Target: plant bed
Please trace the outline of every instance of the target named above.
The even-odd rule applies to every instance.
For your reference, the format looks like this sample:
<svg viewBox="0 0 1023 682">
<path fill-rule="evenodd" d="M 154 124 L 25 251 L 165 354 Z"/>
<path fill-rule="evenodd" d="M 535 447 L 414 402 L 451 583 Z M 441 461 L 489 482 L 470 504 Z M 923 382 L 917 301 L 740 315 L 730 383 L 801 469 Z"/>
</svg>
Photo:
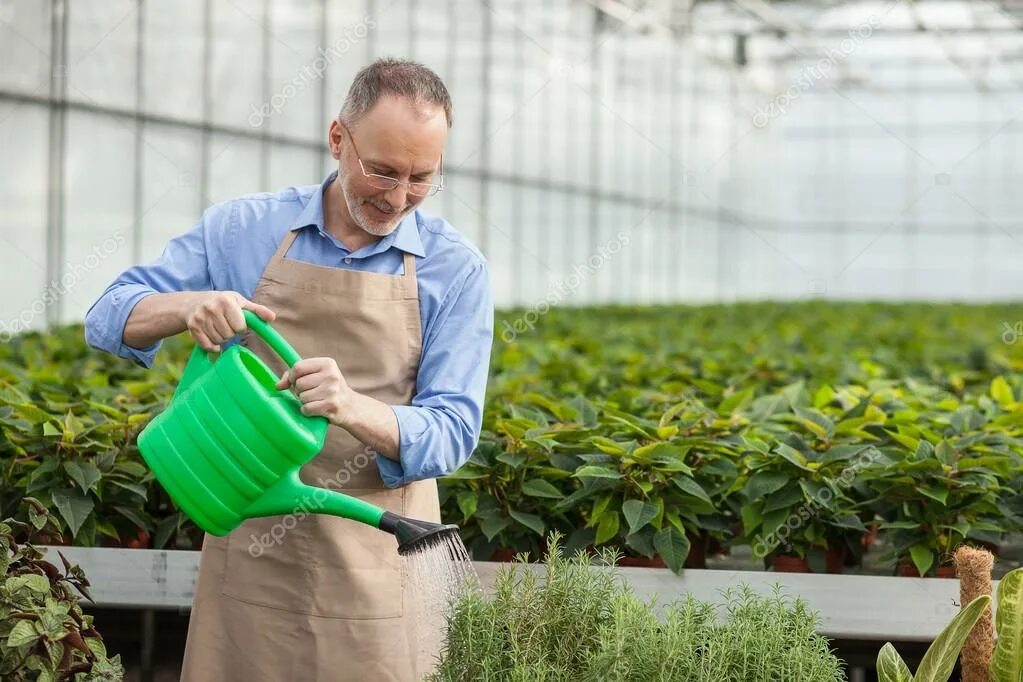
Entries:
<svg viewBox="0 0 1023 682">
<path fill-rule="evenodd" d="M 536 679 L 539 672 L 550 682 L 583 680 L 622 681 L 657 679 L 726 682 L 754 679 L 798 679 L 805 682 L 844 680 L 841 664 L 832 652 L 826 639 L 816 633 L 817 617 L 799 600 L 788 600 L 778 593 L 764 598 L 739 585 L 724 595 L 724 604 L 719 607 L 690 596 L 673 603 L 659 617 L 650 604 L 641 600 L 610 572 L 593 569 L 592 558 L 582 550 L 566 559 L 552 537 L 542 578 L 519 563 L 501 568 L 491 595 L 471 590 L 453 608 L 447 619 L 446 641 L 440 663 L 431 680 L 438 681 L 477 679 L 504 680 Z M 606 567 L 614 565 L 614 553 L 604 550 L 600 561 Z"/>
</svg>

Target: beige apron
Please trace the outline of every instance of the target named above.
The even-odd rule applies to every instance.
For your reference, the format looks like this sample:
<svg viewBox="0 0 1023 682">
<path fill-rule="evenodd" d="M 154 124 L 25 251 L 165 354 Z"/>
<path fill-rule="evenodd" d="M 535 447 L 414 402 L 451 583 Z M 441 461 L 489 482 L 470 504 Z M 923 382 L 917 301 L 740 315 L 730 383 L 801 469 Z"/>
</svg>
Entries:
<svg viewBox="0 0 1023 682">
<path fill-rule="evenodd" d="M 360 523 L 337 517 L 305 513 L 301 507 L 292 515 L 249 520 L 226 537 L 205 536 L 181 676 L 186 682 L 355 680 L 369 682 L 420 680 L 430 669 L 430 657 L 419 653 L 414 599 L 405 589 L 406 576 L 394 536 Z M 352 389 L 389 404 L 409 404 L 414 394 L 421 350 L 421 329 L 414 255 L 405 252 L 403 275 L 394 276 L 321 266 L 283 258 L 298 234 L 290 230 L 263 272 L 252 300 L 277 312 L 274 325 L 303 358 L 333 356 Z M 331 425 L 323 451 L 300 470 L 301 479 L 310 485 L 338 489 L 405 517 L 440 521 L 436 481 L 427 479 L 394 489 L 384 487 L 373 452 L 344 430 Z M 285 368 L 281 360 L 258 338 L 248 333 L 242 341 L 279 373 Z"/>
</svg>

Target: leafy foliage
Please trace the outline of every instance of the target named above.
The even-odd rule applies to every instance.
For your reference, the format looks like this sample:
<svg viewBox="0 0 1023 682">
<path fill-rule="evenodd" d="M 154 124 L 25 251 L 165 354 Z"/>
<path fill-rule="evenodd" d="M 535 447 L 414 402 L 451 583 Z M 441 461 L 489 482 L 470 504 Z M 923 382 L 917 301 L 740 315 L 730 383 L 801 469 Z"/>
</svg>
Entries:
<svg viewBox="0 0 1023 682">
<path fill-rule="evenodd" d="M 108 658 L 102 638 L 92 625 L 92 617 L 83 613 L 79 605 L 77 593 L 90 599 L 88 581 L 79 567 L 71 564 L 61 555 L 64 571 L 44 560 L 42 553 L 30 543 L 40 531 L 59 532 L 59 527 L 55 519 L 37 499 L 25 498 L 24 502 L 30 522 L 24 523 L 9 518 L 0 524 L 0 567 L 4 568 L 0 588 L 0 678 L 12 682 L 70 680 L 76 682 L 120 681 L 124 675 L 119 656 Z"/>
<path fill-rule="evenodd" d="M 557 535 L 551 535 L 547 549 L 547 563 L 542 577 L 515 564 L 501 570 L 492 597 L 472 590 L 453 609 L 448 620 L 448 635 L 434 682 L 459 680 L 636 681 L 742 682 L 753 679 L 816 682 L 844 680 L 841 664 L 831 651 L 827 640 L 815 633 L 816 617 L 798 600 L 791 602 L 778 593 L 762 598 L 745 587 L 727 592 L 721 619 L 715 606 L 690 597 L 668 606 L 662 618 L 657 616 L 653 602 L 640 601 L 608 566 L 614 561 L 613 550 L 604 550 L 599 567 L 590 566 L 590 558 L 582 551 L 569 558 L 562 553 Z"/>
</svg>

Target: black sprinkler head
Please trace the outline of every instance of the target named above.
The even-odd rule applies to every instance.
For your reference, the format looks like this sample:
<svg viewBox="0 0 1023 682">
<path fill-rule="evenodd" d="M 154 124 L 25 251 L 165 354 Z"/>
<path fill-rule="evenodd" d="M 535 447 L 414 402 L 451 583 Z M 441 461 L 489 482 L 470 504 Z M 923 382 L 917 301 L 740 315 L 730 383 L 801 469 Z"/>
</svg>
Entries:
<svg viewBox="0 0 1023 682">
<path fill-rule="evenodd" d="M 425 550 L 444 542 L 452 535 L 458 536 L 458 526 L 451 524 L 442 524 L 408 518 L 385 511 L 379 523 L 379 529 L 391 533 L 396 536 L 399 544 L 398 549 L 400 555 L 407 555 Z"/>
</svg>

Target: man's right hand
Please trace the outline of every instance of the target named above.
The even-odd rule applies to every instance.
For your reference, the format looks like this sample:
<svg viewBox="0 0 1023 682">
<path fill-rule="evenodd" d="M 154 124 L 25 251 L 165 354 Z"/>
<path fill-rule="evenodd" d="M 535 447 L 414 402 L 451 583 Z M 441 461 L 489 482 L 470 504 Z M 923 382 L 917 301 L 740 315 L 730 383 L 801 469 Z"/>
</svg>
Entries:
<svg viewBox="0 0 1023 682">
<path fill-rule="evenodd" d="M 186 328 L 198 345 L 207 351 L 220 352 L 222 343 L 245 331 L 247 327 L 243 313 L 245 309 L 250 310 L 263 320 L 269 322 L 273 321 L 277 315 L 267 307 L 250 301 L 237 292 L 231 291 L 208 291 L 188 309 L 185 319 Z"/>
</svg>

